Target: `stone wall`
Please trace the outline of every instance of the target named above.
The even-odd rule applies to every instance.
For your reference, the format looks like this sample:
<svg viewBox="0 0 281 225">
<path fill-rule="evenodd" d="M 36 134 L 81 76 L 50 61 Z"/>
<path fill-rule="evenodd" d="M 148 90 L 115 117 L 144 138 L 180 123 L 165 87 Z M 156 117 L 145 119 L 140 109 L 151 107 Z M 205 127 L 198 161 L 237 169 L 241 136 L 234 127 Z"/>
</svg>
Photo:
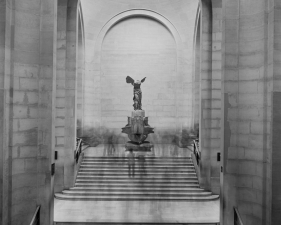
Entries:
<svg viewBox="0 0 281 225">
<path fill-rule="evenodd" d="M 78 31 L 78 7 L 77 0 L 58 1 L 58 34 L 57 39 L 58 43 L 57 56 L 57 74 L 56 85 L 57 89 L 56 96 L 56 131 L 55 135 L 56 143 L 56 149 L 58 158 L 56 161 L 55 191 L 58 192 L 71 187 L 74 185 L 74 152 L 76 148 L 77 106 L 78 90 L 77 73 L 77 69 L 78 49 Z M 79 90 L 81 90 L 81 78 L 79 79 Z M 81 95 L 81 91 L 80 92 L 79 98 Z"/>
<path fill-rule="evenodd" d="M 199 130 L 200 105 L 200 57 L 201 53 L 200 50 L 201 30 L 201 9 L 202 8 L 198 7 L 197 17 L 196 19 L 195 28 L 193 54 L 193 87 L 192 85 L 193 93 L 192 97 L 193 99 L 193 126 L 194 130 L 197 126 Z"/>
<path fill-rule="evenodd" d="M 133 17 L 120 22 L 113 26 L 106 35 L 102 46 L 101 73 L 101 107 L 101 123 L 102 127 L 115 128 L 120 132 L 120 128 L 125 126 L 127 121 L 127 116 L 131 116 L 133 100 L 133 86 L 130 84 L 126 84 L 126 76 L 130 76 L 136 80 L 140 80 L 146 77 L 145 81 L 141 86 L 142 92 L 142 107 L 149 119 L 150 124 L 155 127 L 158 123 L 157 129 L 165 128 L 175 130 L 176 121 L 175 90 L 176 49 L 176 44 L 174 39 L 169 30 L 160 23 L 154 20 L 144 17 Z"/>
<path fill-rule="evenodd" d="M 273 73 L 273 82 L 272 86 L 273 90 L 272 109 L 272 127 L 272 168 L 271 175 L 272 183 L 272 187 L 270 186 L 270 182 L 268 182 L 266 187 L 269 192 L 272 191 L 272 201 L 271 224 L 276 224 L 280 223 L 281 219 L 281 202 L 280 197 L 281 184 L 280 173 L 281 165 L 280 144 L 281 112 L 280 108 L 281 104 L 280 99 L 281 101 L 281 28 L 281 0 L 276 0 L 274 1 L 270 1 L 269 7 L 269 38 L 270 44 L 269 48 L 268 73 Z M 271 3 L 274 2 L 274 4 Z"/>
<path fill-rule="evenodd" d="M 0 72 L 1 82 L 0 119 L 2 123 L 0 136 L 1 168 L 3 179 L 1 186 L 3 195 L 1 200 L 2 224 L 29 224 L 37 205 L 41 205 L 41 220 L 43 224 L 49 224 L 52 219 L 53 205 L 53 178 L 50 171 L 53 160 L 52 148 L 54 149 L 54 96 L 55 91 L 54 84 L 56 62 L 54 58 L 56 51 L 56 1 L 20 1 L 1 1 L 1 36 L 0 41 L 1 51 Z"/>
<path fill-rule="evenodd" d="M 85 81 L 84 83 L 85 65 L 85 59 L 84 54 L 85 50 L 84 41 L 84 29 L 83 16 L 81 5 L 80 5 L 78 9 L 78 26 L 77 33 L 78 31 L 77 38 L 77 63 L 77 80 L 76 85 L 77 89 L 76 93 L 77 93 L 76 99 L 76 103 L 77 107 L 76 111 L 77 129 L 76 127 L 77 133 L 77 137 L 79 137 L 83 136 L 83 131 L 82 127 L 84 126 L 84 109 L 84 91 L 83 93 Z"/>
<path fill-rule="evenodd" d="M 221 200 L 221 221 L 224 225 L 233 224 L 233 206 L 237 207 L 242 216 L 245 224 L 278 224 L 276 223 L 271 223 L 270 215 L 271 205 L 271 189 L 270 191 L 271 179 L 271 145 L 272 131 L 271 124 L 276 124 L 272 119 L 272 34 L 272 10 L 273 8 L 272 1 L 257 0 L 247 1 L 232 1 L 223 1 L 223 66 L 224 72 L 223 83 L 224 103 L 223 114 L 224 118 L 223 125 L 223 133 L 224 137 L 223 148 L 224 159 L 223 168 L 223 186 Z"/>
<path fill-rule="evenodd" d="M 65 85 L 66 73 L 65 69 L 66 53 L 66 33 L 67 21 L 66 23 L 67 17 L 67 6 L 68 0 L 58 1 L 58 14 L 57 19 L 58 17 L 57 34 L 57 66 L 56 89 L 57 87 L 56 94 L 56 134 L 55 139 L 56 143 L 55 147 L 55 151 L 58 151 L 58 159 L 56 162 L 57 170 L 56 168 L 55 183 L 55 192 L 60 191 L 64 186 L 64 178 L 63 174 L 64 170 L 64 144 L 65 122 Z"/>
<path fill-rule="evenodd" d="M 220 1 L 215 1 L 203 0 L 200 5 L 200 15 L 197 20 L 201 23 L 197 25 L 197 29 L 201 29 L 195 41 L 200 42 L 200 48 L 196 43 L 195 62 L 195 81 L 194 86 L 199 88 L 199 92 L 195 89 L 193 97 L 194 101 L 199 101 L 199 106 L 195 106 L 194 113 L 196 113 L 196 107 L 199 107 L 199 117 L 194 115 L 194 119 L 199 119 L 199 136 L 201 156 L 200 167 L 200 176 L 199 180 L 202 187 L 218 194 L 220 189 L 220 162 L 217 161 L 217 155 L 220 151 L 221 131 L 221 10 L 221 6 Z M 200 85 L 197 85 L 198 81 Z"/>
<path fill-rule="evenodd" d="M 222 55 L 221 51 L 222 31 L 222 0 L 213 0 L 212 3 L 212 90 L 211 94 L 212 94 L 211 110 L 212 117 L 208 128 L 210 129 L 212 142 L 210 148 L 211 152 L 210 157 L 211 167 L 210 178 L 211 186 L 211 190 L 215 193 L 219 194 L 220 190 L 220 168 L 221 162 L 217 158 L 217 154 L 221 152 L 221 139 L 222 141 L 221 133 L 222 135 L 221 126 L 221 122 L 222 118 L 221 114 L 222 104 L 221 100 L 222 96 L 221 91 L 222 79 L 221 81 L 222 73 Z"/>
<path fill-rule="evenodd" d="M 187 128 L 191 128 L 192 118 L 192 61 L 194 26 L 198 1 L 161 1 L 157 2 L 149 1 L 94 1 L 86 0 L 82 2 L 84 18 L 85 30 L 85 44 L 87 47 L 85 51 L 85 58 L 86 62 L 85 73 L 85 90 L 84 94 L 85 98 L 84 120 L 85 126 L 96 127 L 100 127 L 104 125 L 111 129 L 116 128 L 120 134 L 120 128 L 125 125 L 127 121 L 126 116 L 130 115 L 132 108 L 132 87 L 125 83 L 125 77 L 128 75 L 136 79 L 141 79 L 147 75 L 147 81 L 142 85 L 143 91 L 143 108 L 146 110 L 151 122 L 151 126 L 158 128 L 170 127 L 173 130 Z M 152 30 L 140 28 L 144 31 L 139 31 L 143 38 L 139 44 L 132 47 L 139 47 L 138 51 L 130 56 L 129 51 L 133 52 L 129 45 L 127 50 L 117 54 L 120 54 L 134 60 L 139 57 L 141 52 L 146 54 L 146 59 L 139 59 L 138 64 L 132 65 L 123 65 L 123 67 L 113 68 L 117 61 L 113 61 L 119 56 L 108 57 L 102 49 L 108 38 L 113 38 L 113 31 L 124 28 L 125 23 L 136 19 L 131 18 L 116 24 L 111 24 L 114 19 L 122 14 L 128 14 L 138 8 L 143 10 L 137 16 L 147 17 L 144 20 L 149 22 L 148 27 L 154 27 L 165 35 L 161 37 Z M 122 30 L 122 35 L 129 40 L 128 44 L 137 38 L 133 31 L 134 26 L 126 30 Z M 152 48 L 146 49 L 144 40 L 149 40 L 150 37 L 157 44 L 159 53 L 159 57 L 156 56 L 156 52 Z M 115 84 L 114 97 L 108 95 L 113 86 L 108 83 L 107 77 L 114 80 Z M 111 51 L 117 51 L 119 43 L 111 43 Z M 113 27 L 107 35 L 103 34 L 104 30 L 104 26 L 109 28 Z M 104 69 L 111 65 L 111 73 Z M 173 45 L 171 41 L 174 41 L 174 47 L 167 47 Z M 154 35 L 144 37 L 145 34 Z M 155 19 L 159 21 L 161 24 L 155 22 Z M 148 64 L 149 58 L 153 59 Z M 167 42 L 167 46 L 161 45 Z M 161 87 L 167 87 L 166 91 Z M 110 87 L 105 87 L 107 83 Z M 104 35 L 105 39 L 100 37 Z M 156 132 L 160 131 L 156 128 Z"/>
<path fill-rule="evenodd" d="M 4 142 L 4 111 L 5 91 L 4 87 L 5 65 L 5 29 L 6 25 L 5 21 L 6 13 L 6 2 L 4 1 L 0 1 L 0 54 L 0 129 L 1 127 L 0 134 L 0 186 L 0 217 L 2 221 L 3 215 L 3 211 L 4 195 L 3 197 L 4 189 L 3 183 L 4 173 L 4 166 L 3 161 L 5 154 L 3 150 Z"/>
<path fill-rule="evenodd" d="M 201 13 L 200 46 L 200 97 L 199 101 L 200 105 L 199 132 L 199 138 L 201 155 L 200 166 L 200 175 L 199 179 L 201 187 L 210 190 L 210 186 L 211 184 L 210 180 L 211 176 L 210 175 L 211 171 L 210 166 L 210 159 L 212 142 L 210 126 L 212 118 L 212 6 L 210 0 L 201 1 Z"/>
</svg>

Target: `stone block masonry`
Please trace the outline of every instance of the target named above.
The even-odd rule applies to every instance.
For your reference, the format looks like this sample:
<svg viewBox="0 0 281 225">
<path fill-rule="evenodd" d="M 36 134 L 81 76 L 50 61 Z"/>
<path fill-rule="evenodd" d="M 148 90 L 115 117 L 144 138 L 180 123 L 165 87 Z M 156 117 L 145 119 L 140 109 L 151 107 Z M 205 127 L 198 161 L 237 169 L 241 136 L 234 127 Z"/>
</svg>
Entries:
<svg viewBox="0 0 281 225">
<path fill-rule="evenodd" d="M 57 1 L 30 1 L 23 2 L 19 1 L 9 2 L 1 1 L 0 38 L 0 115 L 0 156 L 1 186 L 0 212 L 1 224 L 12 224 L 29 223 L 37 205 L 41 205 L 41 223 L 50 224 L 52 220 L 52 187 L 53 178 L 50 173 L 50 166 L 53 161 L 52 152 L 54 145 L 52 137 L 54 128 L 52 121 L 54 117 L 54 102 L 52 97 L 54 93 L 55 65 L 54 55 L 56 55 L 54 38 L 56 34 L 56 23 L 55 19 Z"/>
<path fill-rule="evenodd" d="M 223 80 L 224 104 L 224 120 L 223 124 L 224 136 L 223 148 L 224 156 L 224 167 L 223 182 L 225 183 L 222 194 L 224 196 L 233 196 L 230 198 L 224 197 L 221 202 L 221 222 L 224 224 L 231 224 L 232 220 L 231 215 L 233 211 L 233 205 L 238 208 L 245 224 L 277 224 L 280 220 L 280 212 L 274 211 L 270 212 L 270 208 L 276 204 L 275 197 L 270 200 L 273 193 L 268 187 L 267 182 L 278 185 L 273 179 L 274 173 L 274 165 L 278 167 L 279 163 L 274 164 L 271 152 L 271 137 L 274 141 L 274 126 L 277 125 L 278 118 L 274 106 L 274 96 L 272 74 L 270 67 L 272 59 L 273 30 L 271 28 L 273 24 L 272 17 L 274 15 L 273 8 L 275 8 L 273 1 L 233 1 L 223 2 L 223 34 L 222 49 L 224 52 L 223 62 L 224 74 Z M 273 170 L 271 176 L 271 165 Z"/>
<path fill-rule="evenodd" d="M 125 77 L 129 75 L 135 79 L 148 78 L 142 86 L 143 96 L 143 108 L 151 119 L 154 116 L 163 118 L 162 122 L 158 121 L 154 126 L 160 128 L 157 132 L 166 129 L 170 129 L 170 125 L 167 121 L 173 120 L 173 132 L 183 124 L 190 129 L 191 123 L 191 115 L 192 99 L 181 98 L 191 95 L 191 89 L 189 85 L 192 81 L 192 74 L 189 65 L 192 58 L 192 41 L 193 33 L 186 28 L 194 25 L 196 9 L 198 5 L 196 1 L 187 3 L 184 1 L 168 4 L 160 2 L 153 4 L 143 1 L 143 15 L 139 15 L 119 21 L 110 28 L 101 40 L 99 38 L 104 34 L 98 32 L 113 16 L 134 9 L 132 2 L 128 0 L 120 2 L 105 1 L 99 3 L 86 0 L 83 10 L 85 26 L 85 42 L 88 47 L 85 51 L 86 60 L 85 75 L 85 116 L 84 124 L 110 128 L 116 127 L 120 123 L 126 123 L 126 117 L 122 121 L 109 115 L 115 115 L 121 111 L 128 111 L 127 117 L 132 109 L 133 100 L 132 88 L 125 83 Z M 148 14 L 154 14 L 161 18 L 166 18 L 172 23 L 171 27 L 154 19 Z M 92 14 L 101 3 L 103 10 L 99 11 L 95 19 Z M 190 12 L 180 14 L 175 9 Z M 102 107 L 95 104 L 96 100 Z"/>
</svg>

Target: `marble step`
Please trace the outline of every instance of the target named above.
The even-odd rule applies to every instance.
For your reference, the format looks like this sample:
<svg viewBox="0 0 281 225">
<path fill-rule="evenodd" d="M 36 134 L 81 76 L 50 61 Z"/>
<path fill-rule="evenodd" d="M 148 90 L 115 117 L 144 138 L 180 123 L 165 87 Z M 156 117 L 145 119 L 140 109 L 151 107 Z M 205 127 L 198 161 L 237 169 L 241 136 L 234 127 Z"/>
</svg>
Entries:
<svg viewBox="0 0 281 225">
<path fill-rule="evenodd" d="M 83 182 L 96 182 L 103 183 L 122 182 L 133 182 L 148 183 L 146 182 L 155 183 L 159 182 L 170 183 L 187 183 L 185 182 L 192 183 L 198 183 L 198 181 L 196 177 L 193 177 L 181 179 L 163 178 L 148 178 L 144 176 L 140 175 L 135 175 L 135 177 L 133 178 L 127 176 L 125 177 L 77 177 L 76 179 L 76 183 Z"/>
<path fill-rule="evenodd" d="M 108 186 L 104 187 L 73 187 L 68 190 L 77 191 L 108 191 L 113 190 L 121 192 L 132 192 L 136 191 L 147 192 L 159 192 L 157 191 L 164 192 L 170 192 L 174 191 L 179 192 L 188 192 L 186 191 L 193 192 L 203 192 L 206 190 L 196 187 L 168 187 L 164 188 L 160 187 L 149 188 L 141 186 L 142 187 L 136 187 L 132 186 L 128 187 L 129 186 L 119 187 L 115 187 Z"/>
<path fill-rule="evenodd" d="M 150 174 L 146 173 L 144 174 L 140 172 L 135 172 L 135 177 L 146 177 L 149 179 L 159 179 L 163 178 L 178 179 L 190 179 L 192 178 L 197 179 L 197 177 L 195 173 L 193 174 L 185 174 L 184 176 L 180 174 L 167 174 L 163 175 L 155 174 Z M 79 174 L 78 172 L 77 179 L 78 177 L 91 178 L 104 178 L 102 177 L 111 178 L 116 178 L 116 179 L 128 177 L 129 175 L 128 173 L 118 174 L 107 174 L 101 173 L 103 174 L 86 173 L 80 172 Z"/>
<path fill-rule="evenodd" d="M 174 196 L 138 196 L 132 195 L 124 196 L 120 195 L 116 196 L 87 196 L 67 195 L 59 193 L 56 193 L 55 196 L 57 199 L 72 200 L 82 200 L 99 201 L 97 200 L 104 201 L 122 201 L 139 200 L 151 201 L 155 200 L 176 201 L 208 201 L 218 199 L 219 197 L 218 195 L 202 196 L 178 196 L 180 197 Z"/>
<path fill-rule="evenodd" d="M 82 174 L 103 175 L 110 175 L 108 174 L 115 175 L 115 176 L 128 174 L 128 168 L 125 169 L 107 170 L 83 169 L 80 169 L 78 173 L 78 174 Z M 181 171 L 155 171 L 147 169 L 145 169 L 147 175 L 151 175 L 166 176 L 170 175 L 177 176 L 183 176 L 196 175 L 195 170 Z M 141 173 L 144 171 L 140 169 L 135 169 L 135 173 Z"/>
<path fill-rule="evenodd" d="M 143 163 L 150 165 L 157 165 L 162 166 L 160 165 L 167 166 L 165 165 L 170 166 L 179 165 L 181 166 L 192 165 L 194 164 L 190 161 L 182 162 L 165 162 L 161 161 L 157 162 L 153 161 L 143 161 Z M 97 161 L 83 160 L 82 163 L 83 164 L 97 165 L 106 164 L 112 165 L 119 164 L 128 164 L 128 160 L 117 161 L 113 162 L 109 161 Z M 135 160 L 135 163 L 142 163 L 138 160 Z"/>
<path fill-rule="evenodd" d="M 153 168 L 147 168 L 143 169 L 135 168 L 135 172 L 140 173 L 144 171 L 148 174 L 153 175 L 153 174 L 158 175 L 177 175 L 182 175 L 186 176 L 190 174 L 195 174 L 195 169 L 181 170 L 153 170 Z M 126 168 L 106 169 L 95 169 L 86 167 L 84 168 L 80 168 L 79 172 L 77 173 L 84 173 L 103 174 L 128 174 L 128 170 L 127 166 Z"/>
<path fill-rule="evenodd" d="M 94 222 L 74 222 L 76 223 L 70 222 L 61 222 L 55 221 L 55 225 L 163 225 L 163 223 L 129 223 L 114 223 L 100 222 L 102 223 Z M 220 223 L 218 222 L 207 222 L 209 223 L 203 222 L 204 223 L 198 222 L 194 222 L 196 223 L 184 223 L 184 225 L 217 225 Z M 178 223 L 165 223 L 165 225 L 178 225 Z"/>
<path fill-rule="evenodd" d="M 147 160 L 160 161 L 186 161 L 190 160 L 191 162 L 192 158 L 190 157 L 158 157 L 152 157 L 147 156 L 143 157 Z M 88 160 L 102 161 L 106 160 L 109 161 L 122 160 L 127 159 L 127 156 L 105 157 L 95 157 L 85 156 L 84 158 Z M 140 157 L 136 155 L 135 156 L 136 159 Z"/>
<path fill-rule="evenodd" d="M 144 188 L 159 189 L 180 188 L 199 188 L 199 184 L 197 183 L 188 183 L 182 184 L 184 183 L 179 184 L 169 183 L 142 183 L 138 182 L 124 183 L 101 183 L 97 182 L 99 183 L 75 183 L 75 187 L 89 187 L 89 188 L 93 187 L 98 188 L 96 187 L 103 188 L 112 188 L 110 187 L 119 188 L 129 187 L 136 188 Z"/>
<path fill-rule="evenodd" d="M 169 160 L 190 160 L 193 158 L 189 157 L 154 157 L 146 156 L 145 159 L 152 160 L 162 160 L 160 161 Z M 97 157 L 86 156 L 83 158 L 87 159 L 100 160 L 114 160 L 123 159 L 127 157 L 119 157 L 115 156 L 114 158 L 114 156 L 110 157 L 111 156 Z"/>
<path fill-rule="evenodd" d="M 141 167 L 148 168 L 152 168 L 165 170 L 176 169 L 190 169 L 194 168 L 194 166 L 193 164 L 179 165 L 159 165 L 145 164 L 135 163 L 135 168 Z M 127 163 L 117 164 L 95 164 L 85 163 L 81 163 L 81 167 L 89 167 L 105 169 L 118 168 L 128 168 L 128 164 Z"/>
<path fill-rule="evenodd" d="M 134 169 L 139 171 L 144 169 L 147 171 L 158 173 L 184 173 L 195 172 L 195 168 L 194 167 L 178 168 L 169 168 L 171 169 L 165 168 L 161 168 L 147 167 L 135 166 Z M 102 172 L 115 172 L 128 171 L 128 166 L 112 167 L 107 167 L 109 168 L 103 167 L 98 167 L 84 166 L 79 168 L 81 169 L 79 171 L 81 170 L 90 170 Z"/>
<path fill-rule="evenodd" d="M 143 162 L 148 163 L 146 164 L 159 165 L 181 165 L 192 164 L 194 163 L 190 160 L 186 161 L 156 161 L 144 160 Z M 87 160 L 83 159 L 83 163 L 100 164 L 121 164 L 126 163 L 129 161 L 126 159 L 115 161 L 101 161 Z M 135 159 L 134 161 L 137 163 L 141 161 L 142 160 Z"/>
<path fill-rule="evenodd" d="M 197 179 L 197 177 L 195 173 L 183 174 L 163 174 L 145 173 L 145 174 L 140 171 L 135 171 L 135 176 L 139 176 L 140 175 L 144 176 L 149 179 L 170 178 L 168 179 L 188 179 L 192 178 Z M 103 173 L 97 174 L 91 173 L 85 172 L 87 173 L 79 172 L 77 176 L 77 177 L 92 178 L 114 178 L 119 178 L 128 177 L 128 173 L 129 172 L 120 174 L 122 173 L 117 174 L 111 173 Z"/>
<path fill-rule="evenodd" d="M 157 168 L 165 170 L 172 169 L 189 169 L 194 168 L 194 166 L 193 164 L 187 165 L 155 165 L 145 164 L 144 167 L 147 168 Z M 82 163 L 80 167 L 82 167 L 89 168 L 87 167 L 96 168 L 128 168 L 128 164 L 118 164 L 99 164 L 101 165 L 93 164 L 86 164 Z M 135 167 L 139 167 L 139 164 L 137 163 L 136 162 Z"/>
<path fill-rule="evenodd" d="M 173 181 L 182 180 L 197 180 L 197 178 L 196 176 L 182 177 L 172 177 L 162 176 L 158 177 L 154 176 L 146 176 L 142 174 L 135 174 L 135 177 L 133 178 L 139 178 L 146 181 L 151 180 L 155 181 L 156 180 L 169 180 Z M 90 175 L 84 176 L 86 175 L 78 175 L 76 179 L 77 180 L 113 180 L 111 179 L 120 180 L 127 180 L 131 178 L 128 178 L 128 175 L 122 176 L 116 176 L 102 175 L 98 176 Z"/>
<path fill-rule="evenodd" d="M 142 192 L 141 190 L 132 192 L 128 191 L 127 193 L 118 191 L 117 190 L 101 191 L 86 191 L 84 190 L 82 191 L 65 190 L 61 193 L 69 195 L 75 195 L 94 196 L 140 196 L 178 196 L 176 197 L 183 196 L 209 196 L 213 194 L 210 192 L 187 192 L 189 191 L 183 192 L 176 192 L 178 191 L 170 192 L 163 192 L 159 191 L 149 192 Z"/>
<path fill-rule="evenodd" d="M 126 183 L 126 184 L 130 183 L 149 184 L 155 185 L 158 184 L 198 184 L 198 180 L 197 179 L 189 180 L 173 180 L 171 181 L 170 179 L 154 180 L 139 179 L 133 178 L 129 178 L 120 180 L 116 179 L 105 180 L 93 179 L 86 179 L 88 180 L 80 179 L 76 179 L 75 185 L 76 184 L 88 183 L 93 184 L 97 183 L 102 184 L 119 184 Z"/>
<path fill-rule="evenodd" d="M 141 171 L 145 170 L 147 173 L 156 174 L 179 174 L 186 175 L 191 173 L 195 173 L 195 168 L 191 168 L 173 169 L 169 169 L 143 167 L 145 168 L 141 167 L 135 166 L 135 171 Z M 105 173 L 111 173 L 115 174 L 124 173 L 128 172 L 128 166 L 124 167 L 110 168 L 96 168 L 86 167 L 80 168 L 79 172 L 86 172 Z"/>
</svg>

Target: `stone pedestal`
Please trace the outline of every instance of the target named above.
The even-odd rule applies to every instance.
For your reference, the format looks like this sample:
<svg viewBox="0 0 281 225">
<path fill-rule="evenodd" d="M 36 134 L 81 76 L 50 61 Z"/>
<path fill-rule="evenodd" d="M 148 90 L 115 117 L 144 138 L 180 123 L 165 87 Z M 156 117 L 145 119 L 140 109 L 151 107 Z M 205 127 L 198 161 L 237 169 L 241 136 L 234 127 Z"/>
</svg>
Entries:
<svg viewBox="0 0 281 225">
<path fill-rule="evenodd" d="M 131 115 L 133 116 L 131 116 L 132 118 L 137 117 L 145 117 L 145 111 L 143 110 L 134 110 L 136 111 L 132 111 Z"/>
<path fill-rule="evenodd" d="M 154 145 L 149 142 L 145 141 L 144 143 L 139 144 L 135 142 L 130 141 L 126 143 L 125 146 L 126 151 L 129 151 L 130 149 L 137 152 L 150 152 Z"/>
<path fill-rule="evenodd" d="M 145 140 L 148 136 L 149 133 L 154 133 L 153 128 L 148 123 L 148 117 L 145 117 L 145 111 L 143 110 L 134 110 L 136 111 L 132 111 L 132 117 L 128 117 L 128 124 L 124 127 L 122 128 L 122 132 L 128 134 L 128 136 L 131 141 L 127 142 L 125 146 L 126 150 L 126 151 L 132 149 L 133 151 L 142 152 L 148 152 L 152 150 L 153 144 Z"/>
</svg>

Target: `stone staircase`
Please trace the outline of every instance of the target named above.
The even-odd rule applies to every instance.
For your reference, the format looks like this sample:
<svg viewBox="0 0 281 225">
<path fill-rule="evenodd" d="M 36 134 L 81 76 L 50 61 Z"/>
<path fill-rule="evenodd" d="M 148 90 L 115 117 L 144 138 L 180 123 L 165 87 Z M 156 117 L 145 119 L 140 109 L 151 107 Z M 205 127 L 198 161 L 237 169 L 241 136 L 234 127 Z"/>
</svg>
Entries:
<svg viewBox="0 0 281 225">
<path fill-rule="evenodd" d="M 58 199 L 71 200 L 98 200 L 107 201 L 149 200 L 151 201 L 156 200 L 193 201 L 205 201 L 218 199 L 220 197 L 200 188 L 193 163 L 191 157 L 149 157 L 145 158 L 145 162 L 141 161 L 136 158 L 135 173 L 135 177 L 129 177 L 128 172 L 127 159 L 120 157 L 84 157 L 79 170 L 74 187 L 61 193 L 56 193 L 55 196 Z"/>
</svg>

